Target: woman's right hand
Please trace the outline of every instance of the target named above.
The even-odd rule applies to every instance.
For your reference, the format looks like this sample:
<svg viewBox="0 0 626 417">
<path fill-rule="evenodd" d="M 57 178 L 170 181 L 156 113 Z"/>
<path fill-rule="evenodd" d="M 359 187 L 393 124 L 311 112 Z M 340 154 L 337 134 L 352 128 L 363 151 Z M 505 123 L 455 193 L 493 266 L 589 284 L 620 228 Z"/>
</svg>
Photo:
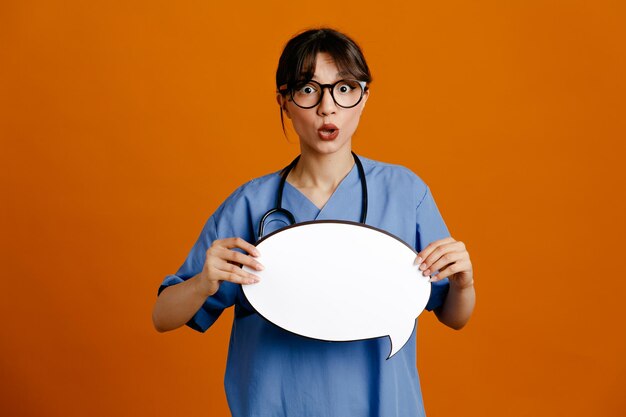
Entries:
<svg viewBox="0 0 626 417">
<path fill-rule="evenodd" d="M 218 291 L 221 281 L 228 281 L 237 284 L 251 284 L 259 281 L 259 277 L 255 275 L 245 272 L 240 265 L 245 265 L 255 270 L 263 270 L 263 266 L 254 258 L 260 255 L 255 246 L 240 238 L 227 238 L 214 241 L 206 253 L 206 259 L 201 273 L 198 282 L 201 291 L 208 296 L 214 295 Z M 247 255 L 233 250 L 231 249 L 238 248 L 243 250 L 250 255 Z"/>
</svg>

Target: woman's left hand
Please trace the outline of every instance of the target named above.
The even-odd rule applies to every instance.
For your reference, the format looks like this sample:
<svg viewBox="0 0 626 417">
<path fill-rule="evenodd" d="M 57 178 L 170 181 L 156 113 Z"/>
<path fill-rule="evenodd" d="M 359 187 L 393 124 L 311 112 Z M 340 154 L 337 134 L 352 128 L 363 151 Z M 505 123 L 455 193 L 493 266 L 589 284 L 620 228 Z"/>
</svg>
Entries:
<svg viewBox="0 0 626 417">
<path fill-rule="evenodd" d="M 473 274 L 472 265 L 464 243 L 456 240 L 451 237 L 447 237 L 433 242 L 424 248 L 416 257 L 415 264 L 420 265 L 420 269 L 425 276 L 429 276 L 433 271 L 438 270 L 438 273 L 430 277 L 430 282 L 436 282 L 448 277 L 451 284 L 459 288 L 469 287 L 473 285 Z"/>
</svg>

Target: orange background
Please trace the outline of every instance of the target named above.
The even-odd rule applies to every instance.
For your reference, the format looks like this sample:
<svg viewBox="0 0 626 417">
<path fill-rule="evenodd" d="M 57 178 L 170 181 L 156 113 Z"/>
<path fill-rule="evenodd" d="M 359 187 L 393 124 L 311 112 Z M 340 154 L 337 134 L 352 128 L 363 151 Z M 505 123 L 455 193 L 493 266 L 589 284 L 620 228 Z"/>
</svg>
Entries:
<svg viewBox="0 0 626 417">
<path fill-rule="evenodd" d="M 352 35 L 363 48 L 375 78 L 353 149 L 364 156 L 410 167 L 428 183 L 453 237 L 467 244 L 474 267 L 478 302 L 473 319 L 461 333 L 443 327 L 430 313 L 420 317 L 418 360 L 428 416 L 622 416 L 626 408 L 624 238 L 624 165 L 626 129 L 625 6 L 621 1 L 481 1 L 391 2 L 342 1 L 331 4 L 298 2 L 126 1 L 4 1 L 0 7 L 0 85 L 2 286 L 0 304 L 2 319 L 0 412 L 7 416 L 215 416 L 227 414 L 223 381 L 232 309 L 204 335 L 185 328 L 161 335 L 152 328 L 151 313 L 161 279 L 179 268 L 209 215 L 240 183 L 283 167 L 299 152 L 295 132 L 283 138 L 274 96 L 274 73 L 283 44 L 295 33 L 310 26 L 331 25 Z"/>
</svg>

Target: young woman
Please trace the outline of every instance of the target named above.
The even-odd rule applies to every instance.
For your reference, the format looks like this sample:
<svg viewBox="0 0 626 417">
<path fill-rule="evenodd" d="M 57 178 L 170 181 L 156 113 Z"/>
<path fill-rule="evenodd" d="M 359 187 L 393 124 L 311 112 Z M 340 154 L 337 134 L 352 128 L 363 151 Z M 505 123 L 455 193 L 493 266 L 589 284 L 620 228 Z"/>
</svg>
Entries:
<svg viewBox="0 0 626 417">
<path fill-rule="evenodd" d="M 292 213 L 296 222 L 329 219 L 360 221 L 366 211 L 366 224 L 388 231 L 413 246 L 418 253 L 415 261 L 426 276 L 431 276 L 432 290 L 426 309 L 434 312 L 441 322 L 455 329 L 463 327 L 473 311 L 475 298 L 472 267 L 465 245 L 451 237 L 436 205 L 429 187 L 409 169 L 364 158 L 352 153 L 351 140 L 369 96 L 370 72 L 359 46 L 347 36 L 332 29 L 322 28 L 301 33 L 288 42 L 280 58 L 276 75 L 277 101 L 283 114 L 290 119 L 299 137 L 301 154 L 288 168 L 250 181 L 232 193 L 209 218 L 186 260 L 176 274 L 167 276 L 161 286 L 153 314 L 154 325 L 160 333 L 186 325 L 203 333 L 214 323 L 224 309 L 234 305 L 235 309 L 224 387 L 233 416 L 352 416 L 421 416 L 424 412 L 416 363 L 416 328 L 407 344 L 387 361 L 390 340 L 386 337 L 348 342 L 326 342 L 298 336 L 273 325 L 256 313 L 243 296 L 241 286 L 258 282 L 258 277 L 243 270 L 237 265 L 245 265 L 255 270 L 264 269 L 256 259 L 260 255 L 253 245 L 259 234 L 259 223 L 264 214 L 276 206 L 279 188 L 281 192 L 280 205 Z M 284 216 L 278 215 L 264 222 L 264 235 L 290 224 Z"/>
</svg>

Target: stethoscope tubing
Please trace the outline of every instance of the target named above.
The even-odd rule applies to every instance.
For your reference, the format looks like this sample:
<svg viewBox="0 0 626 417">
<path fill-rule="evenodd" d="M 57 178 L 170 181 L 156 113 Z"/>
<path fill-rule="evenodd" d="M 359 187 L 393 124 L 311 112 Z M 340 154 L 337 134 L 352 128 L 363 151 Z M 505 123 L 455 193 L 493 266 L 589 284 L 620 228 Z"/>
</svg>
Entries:
<svg viewBox="0 0 626 417">
<path fill-rule="evenodd" d="M 283 214 L 289 220 L 290 225 L 294 225 L 296 222 L 295 218 L 291 212 L 283 208 L 282 207 L 282 198 L 285 184 L 287 177 L 290 172 L 296 165 L 302 155 L 298 155 L 289 165 L 282 170 L 281 177 L 278 189 L 275 208 L 268 210 L 262 217 L 259 224 L 259 229 L 257 238 L 257 242 L 263 237 L 264 233 L 265 222 L 269 216 L 275 213 Z M 367 217 L 368 201 L 367 184 L 363 167 L 361 162 L 357 155 L 353 152 L 351 152 L 358 170 L 362 189 L 362 201 L 360 223 L 365 224 Z"/>
</svg>

